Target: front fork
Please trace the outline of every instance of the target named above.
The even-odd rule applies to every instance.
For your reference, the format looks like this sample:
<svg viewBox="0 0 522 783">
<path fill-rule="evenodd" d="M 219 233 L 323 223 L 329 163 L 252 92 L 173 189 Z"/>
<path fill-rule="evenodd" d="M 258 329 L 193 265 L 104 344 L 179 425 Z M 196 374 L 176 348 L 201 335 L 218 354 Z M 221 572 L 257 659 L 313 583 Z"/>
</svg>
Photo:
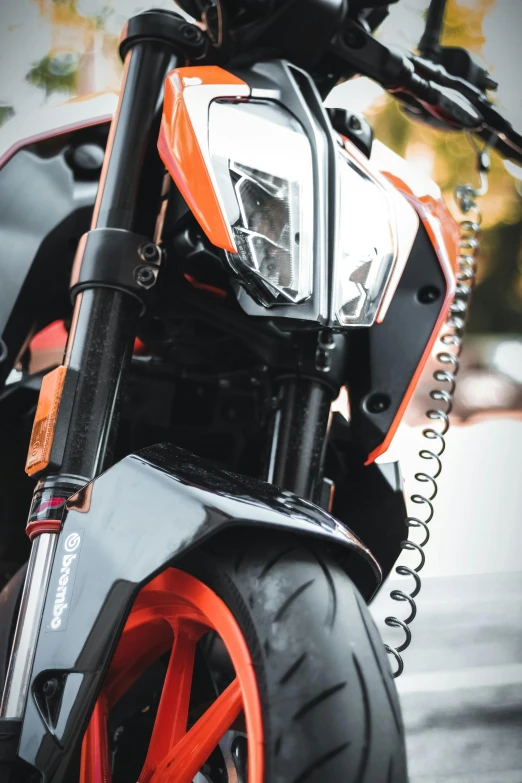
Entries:
<svg viewBox="0 0 522 783">
<path fill-rule="evenodd" d="M 168 72 L 178 64 L 178 58 L 203 56 L 205 47 L 203 33 L 176 14 L 152 10 L 130 20 L 124 29 L 121 49 L 125 69 L 119 104 L 112 123 L 90 232 L 82 238 L 73 270 L 72 293 L 75 297 L 73 317 L 62 367 L 50 374 L 41 393 L 26 471 L 40 477 L 34 496 L 27 529 L 33 543 L 0 711 L 0 719 L 18 721 L 23 716 L 48 582 L 67 498 L 102 472 L 109 465 L 122 388 L 137 329 L 137 323 L 158 274 L 161 258 L 156 227 L 165 173 L 156 149 L 161 113 L 164 80 Z"/>
<path fill-rule="evenodd" d="M 323 467 L 330 420 L 330 413 L 332 398 L 331 388 L 320 381 L 310 378 L 293 377 L 283 379 L 278 386 L 273 424 L 272 442 L 268 468 L 267 481 L 294 493 L 303 498 L 322 505 L 323 495 Z"/>
<path fill-rule="evenodd" d="M 347 363 L 348 342 L 345 335 L 323 330 L 317 334 L 313 341 L 306 336 L 302 343 L 298 361 L 299 371 L 296 375 L 286 375 L 278 379 L 272 426 L 271 446 L 265 478 L 268 482 L 289 491 L 330 511 L 333 486 L 323 477 L 325 456 L 331 419 L 331 406 L 343 385 Z"/>
</svg>

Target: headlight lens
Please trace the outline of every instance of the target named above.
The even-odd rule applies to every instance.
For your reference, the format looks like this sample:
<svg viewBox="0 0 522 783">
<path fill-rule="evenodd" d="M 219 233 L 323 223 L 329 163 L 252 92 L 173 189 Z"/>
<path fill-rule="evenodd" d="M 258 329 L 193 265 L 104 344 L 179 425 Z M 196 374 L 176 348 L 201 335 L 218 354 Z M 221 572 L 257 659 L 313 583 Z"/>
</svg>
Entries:
<svg viewBox="0 0 522 783">
<path fill-rule="evenodd" d="M 340 184 L 340 206 L 338 244 L 335 263 L 333 317 L 334 322 L 343 326 L 372 326 L 376 316 L 397 255 L 396 220 L 391 200 L 383 186 L 369 176 L 343 152 L 339 152 Z"/>
<path fill-rule="evenodd" d="M 299 304 L 310 298 L 313 292 L 314 263 L 326 263 L 322 253 L 314 260 L 314 176 L 311 144 L 305 131 L 297 119 L 283 107 L 273 102 L 258 100 L 241 101 L 215 100 L 209 106 L 209 153 L 222 203 L 232 230 L 237 253 L 226 252 L 230 265 L 251 295 L 262 305 Z M 397 218 L 394 199 L 383 183 L 343 148 L 338 150 L 338 224 L 330 300 L 330 325 L 344 327 L 371 326 L 375 321 L 397 258 Z"/>
<path fill-rule="evenodd" d="M 312 293 L 313 251 L 313 173 L 311 147 L 305 132 L 297 120 L 281 106 L 264 102 L 231 103 L 215 101 L 210 108 L 209 141 L 211 158 L 232 228 L 237 248 L 237 255 L 228 253 L 229 261 L 236 272 L 254 291 L 263 304 L 298 303 L 306 300 Z"/>
</svg>

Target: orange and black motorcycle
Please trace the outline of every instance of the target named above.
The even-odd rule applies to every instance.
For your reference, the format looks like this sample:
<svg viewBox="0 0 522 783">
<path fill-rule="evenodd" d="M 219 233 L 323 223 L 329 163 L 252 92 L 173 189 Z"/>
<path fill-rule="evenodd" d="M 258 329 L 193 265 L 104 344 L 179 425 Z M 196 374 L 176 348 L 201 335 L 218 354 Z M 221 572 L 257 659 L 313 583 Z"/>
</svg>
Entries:
<svg viewBox="0 0 522 783">
<path fill-rule="evenodd" d="M 466 51 L 439 46 L 445 0 L 433 0 L 419 55 L 396 52 L 372 36 L 389 9 L 380 0 L 182 0 L 194 24 L 178 13 L 153 9 L 128 20 L 120 41 L 125 68 L 119 104 L 112 118 L 77 101 L 60 110 L 60 121 L 26 129 L 24 138 L 0 140 L 1 574 L 12 574 L 0 595 L 0 781 L 63 783 L 404 783 L 407 779 L 404 734 L 395 685 L 381 639 L 366 607 L 405 548 L 423 553 L 407 529 L 427 524 L 407 517 L 398 467 L 376 458 L 385 454 L 448 313 L 458 342 L 472 279 L 475 215 L 474 190 L 462 189 L 461 207 L 470 214 L 459 230 L 434 187 L 376 141 L 364 118 L 322 104 L 334 83 L 358 74 L 369 76 L 397 96 L 413 117 L 472 133 L 515 160 L 522 160 L 522 139 L 493 105 L 485 92 L 495 87 L 487 71 Z M 446 386 L 437 399 L 450 404 L 455 371 L 450 359 L 437 378 Z M 404 621 L 392 620 L 409 638 L 418 575 Z"/>
</svg>

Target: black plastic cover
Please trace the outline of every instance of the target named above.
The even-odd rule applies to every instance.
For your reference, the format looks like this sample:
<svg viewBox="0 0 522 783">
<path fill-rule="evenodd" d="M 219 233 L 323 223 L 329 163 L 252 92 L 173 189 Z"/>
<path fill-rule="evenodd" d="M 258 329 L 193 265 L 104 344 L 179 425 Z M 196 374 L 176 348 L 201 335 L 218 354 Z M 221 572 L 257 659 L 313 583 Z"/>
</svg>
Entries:
<svg viewBox="0 0 522 783">
<path fill-rule="evenodd" d="M 371 328 L 352 330 L 350 334 L 350 346 L 351 358 L 348 369 L 348 381 L 354 439 L 367 455 L 383 443 L 395 419 L 435 328 L 442 308 L 447 288 L 447 283 L 437 255 L 425 229 L 421 223 L 404 271 L 383 323 L 376 323 Z"/>
</svg>

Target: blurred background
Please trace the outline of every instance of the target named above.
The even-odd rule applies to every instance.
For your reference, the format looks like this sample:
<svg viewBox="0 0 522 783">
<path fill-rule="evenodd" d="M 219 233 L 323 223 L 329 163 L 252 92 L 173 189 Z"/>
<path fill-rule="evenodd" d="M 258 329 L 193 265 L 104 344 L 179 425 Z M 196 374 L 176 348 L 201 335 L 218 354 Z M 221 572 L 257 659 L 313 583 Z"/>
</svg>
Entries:
<svg viewBox="0 0 522 783">
<path fill-rule="evenodd" d="M 419 605 L 419 616 L 413 626 L 414 643 L 405 655 L 406 673 L 398 680 L 408 732 L 411 783 L 522 783 L 522 568 L 519 561 L 522 538 L 522 250 L 522 169 L 501 160 L 493 151 L 488 193 L 480 200 L 484 219 L 478 278 L 440 484 Z M 171 0 L 0 0 L 0 127 L 14 141 L 30 128 L 34 111 L 100 95 L 108 112 L 115 108 L 121 72 L 116 42 L 125 19 L 149 6 L 173 8 Z M 414 124 L 379 87 L 363 78 L 335 87 L 326 103 L 363 112 L 374 126 L 375 136 L 440 185 L 448 207 L 454 211 L 453 192 L 456 184 L 478 183 L 472 149 L 466 137 Z M 483 58 L 499 85 L 497 99 L 517 128 L 522 130 L 522 82 L 520 64 L 521 0 L 449 0 L 443 44 L 466 47 Z M 423 446 L 422 433 L 434 366 L 430 364 L 389 455 L 401 457 L 408 495 L 419 489 L 412 477 L 422 467 L 416 455 Z M 399 0 L 378 35 L 402 48 L 414 49 L 421 36 L 428 0 Z M 374 614 L 381 627 L 386 614 L 404 615 L 403 607 L 391 603 L 385 591 L 375 603 Z M 403 640 L 388 628 L 383 632 L 392 643 Z M 390 580 L 389 588 L 405 586 L 401 580 Z"/>
</svg>

